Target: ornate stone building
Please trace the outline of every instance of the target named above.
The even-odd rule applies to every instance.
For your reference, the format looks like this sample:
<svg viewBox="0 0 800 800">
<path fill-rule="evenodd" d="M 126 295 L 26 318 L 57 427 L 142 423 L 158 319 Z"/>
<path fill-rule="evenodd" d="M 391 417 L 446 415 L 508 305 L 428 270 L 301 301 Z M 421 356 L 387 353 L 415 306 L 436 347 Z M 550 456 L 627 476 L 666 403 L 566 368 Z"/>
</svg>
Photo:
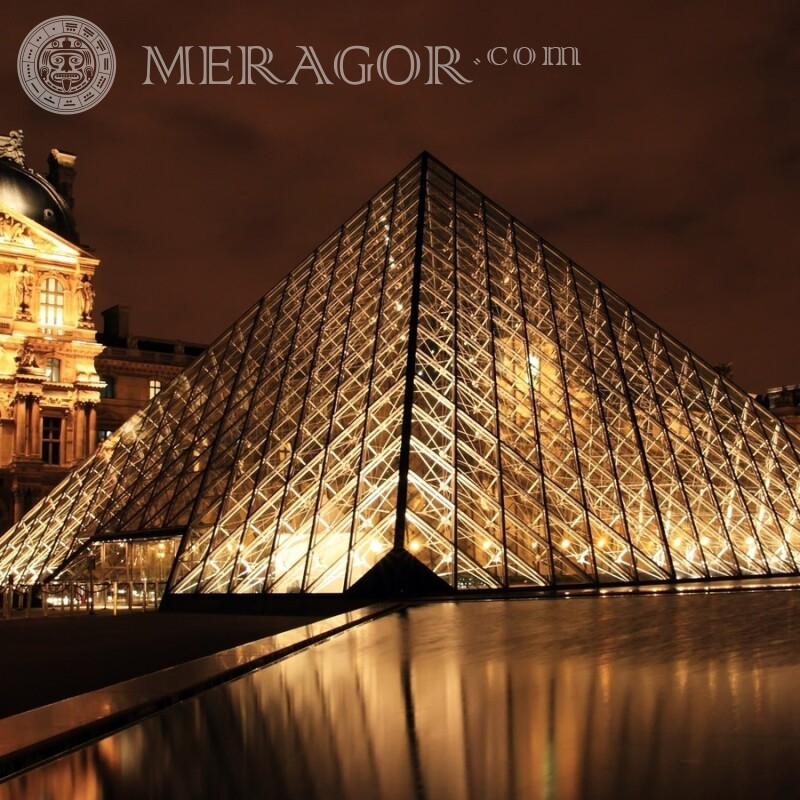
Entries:
<svg viewBox="0 0 800 800">
<path fill-rule="evenodd" d="M 97 441 L 97 408 L 104 385 L 96 372 L 94 360 L 103 347 L 96 342 L 92 313 L 94 299 L 93 278 L 100 261 L 82 246 L 72 213 L 75 156 L 52 149 L 48 160 L 49 170 L 46 177 L 25 166 L 21 131 L 14 131 L 8 136 L 0 136 L 0 531 L 19 518 L 66 475 L 72 467 L 95 449 Z"/>
</svg>

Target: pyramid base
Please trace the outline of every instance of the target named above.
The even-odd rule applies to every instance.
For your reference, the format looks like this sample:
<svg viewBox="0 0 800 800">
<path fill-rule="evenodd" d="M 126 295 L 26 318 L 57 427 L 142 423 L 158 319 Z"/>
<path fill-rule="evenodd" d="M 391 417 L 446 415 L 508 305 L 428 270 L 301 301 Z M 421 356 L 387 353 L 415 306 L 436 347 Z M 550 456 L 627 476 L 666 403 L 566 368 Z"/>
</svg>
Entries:
<svg viewBox="0 0 800 800">
<path fill-rule="evenodd" d="M 159 609 L 160 612 L 174 613 L 219 613 L 223 614 L 327 617 L 358 609 L 371 602 L 360 597 L 352 597 L 342 594 L 167 594 L 163 596 Z"/>
<path fill-rule="evenodd" d="M 453 588 L 404 549 L 391 550 L 363 576 L 345 592 L 345 596 L 360 597 L 372 600 L 398 600 L 414 598 L 435 597 L 454 594 Z"/>
<path fill-rule="evenodd" d="M 375 602 L 386 602 L 425 598 L 437 598 L 456 594 L 450 586 L 405 550 L 394 550 L 382 558 L 346 592 L 333 594 L 310 593 L 273 594 L 164 594 L 159 610 L 165 612 L 293 615 L 302 616 L 329 616 L 353 610 Z"/>
</svg>

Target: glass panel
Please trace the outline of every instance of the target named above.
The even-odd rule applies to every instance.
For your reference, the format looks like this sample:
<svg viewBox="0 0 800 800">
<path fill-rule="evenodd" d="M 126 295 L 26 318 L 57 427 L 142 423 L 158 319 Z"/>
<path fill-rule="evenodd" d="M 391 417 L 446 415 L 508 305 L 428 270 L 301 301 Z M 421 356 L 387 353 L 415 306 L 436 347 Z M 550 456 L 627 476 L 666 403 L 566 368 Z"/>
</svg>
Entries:
<svg viewBox="0 0 800 800">
<path fill-rule="evenodd" d="M 150 404 L 115 433 L 0 542 L 0 580 L 29 581 L 77 568 L 89 540 L 118 541 L 124 533 L 184 528 L 172 573 L 172 592 L 338 592 L 347 590 L 398 543 L 454 589 L 581 585 L 795 574 L 800 560 L 800 439 L 733 384 L 569 260 L 435 160 L 419 159 L 398 176 L 227 330 L 192 367 L 165 388 L 152 379 Z M 40 285 L 40 313 L 53 325 L 63 311 L 63 287 L 50 277 Z M 42 458 L 52 464 L 61 458 L 61 418 L 42 416 Z M 59 380 L 56 358 L 46 363 L 49 380 Z"/>
</svg>

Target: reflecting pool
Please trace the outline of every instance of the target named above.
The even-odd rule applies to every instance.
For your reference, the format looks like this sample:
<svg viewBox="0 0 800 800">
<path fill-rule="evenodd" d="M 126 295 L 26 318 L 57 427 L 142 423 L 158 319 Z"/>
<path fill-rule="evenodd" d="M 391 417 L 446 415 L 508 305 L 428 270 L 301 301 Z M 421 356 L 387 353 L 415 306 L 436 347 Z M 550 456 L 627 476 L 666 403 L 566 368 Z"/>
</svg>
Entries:
<svg viewBox="0 0 800 800">
<path fill-rule="evenodd" d="M 200 798 L 341 798 L 482 800 L 486 798 L 782 798 L 800 794 L 800 592 L 768 591 L 752 593 L 570 598 L 447 603 L 422 606 L 370 622 L 259 671 L 200 695 L 0 786 L 0 799 Z"/>
</svg>

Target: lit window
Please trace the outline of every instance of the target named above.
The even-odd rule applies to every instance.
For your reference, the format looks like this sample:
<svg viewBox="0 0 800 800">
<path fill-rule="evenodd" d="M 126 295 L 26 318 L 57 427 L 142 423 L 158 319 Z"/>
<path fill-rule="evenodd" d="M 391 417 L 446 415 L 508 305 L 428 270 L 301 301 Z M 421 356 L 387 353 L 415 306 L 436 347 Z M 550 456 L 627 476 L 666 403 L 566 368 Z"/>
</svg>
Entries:
<svg viewBox="0 0 800 800">
<path fill-rule="evenodd" d="M 58 382 L 61 378 L 60 374 L 61 364 L 61 359 L 50 357 L 45 360 L 45 372 L 47 380 L 51 382 Z"/>
<path fill-rule="evenodd" d="M 45 464 L 60 464 L 61 430 L 62 422 L 61 418 L 55 417 L 42 417 L 42 459 Z"/>
<path fill-rule="evenodd" d="M 109 376 L 103 375 L 99 376 L 101 381 L 105 382 L 106 386 L 100 391 L 101 398 L 109 399 L 114 398 L 114 386 L 115 382 L 113 377 Z"/>
<path fill-rule="evenodd" d="M 40 294 L 39 319 L 40 323 L 45 325 L 62 326 L 64 323 L 64 292 L 63 286 L 60 281 L 52 277 L 44 280 L 41 285 Z"/>
<path fill-rule="evenodd" d="M 152 399 L 161 391 L 162 385 L 161 381 L 157 379 L 151 379 L 149 382 L 149 398 Z"/>
</svg>

